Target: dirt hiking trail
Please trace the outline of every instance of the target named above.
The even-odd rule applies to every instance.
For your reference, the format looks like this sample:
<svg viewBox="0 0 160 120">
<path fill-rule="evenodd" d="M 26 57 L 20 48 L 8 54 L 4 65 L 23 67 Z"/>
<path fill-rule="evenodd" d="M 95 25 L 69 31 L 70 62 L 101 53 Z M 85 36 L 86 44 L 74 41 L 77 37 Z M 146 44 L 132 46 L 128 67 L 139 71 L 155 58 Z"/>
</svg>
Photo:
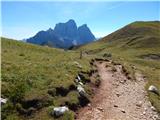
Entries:
<svg viewBox="0 0 160 120">
<path fill-rule="evenodd" d="M 154 107 L 151 104 L 148 100 L 146 91 L 145 91 L 144 87 L 146 83 L 146 81 L 142 75 L 137 73 L 136 72 L 135 78 L 136 76 L 136 80 L 132 80 L 127 77 L 123 70 L 122 65 L 113 65 L 112 62 L 108 61 L 98 61 L 94 62 L 94 64 L 97 68 L 101 79 L 101 84 L 96 93 L 94 97 L 89 105 L 81 109 L 77 117 L 77 120 L 160 120 L 160 118 L 155 111 Z"/>
</svg>

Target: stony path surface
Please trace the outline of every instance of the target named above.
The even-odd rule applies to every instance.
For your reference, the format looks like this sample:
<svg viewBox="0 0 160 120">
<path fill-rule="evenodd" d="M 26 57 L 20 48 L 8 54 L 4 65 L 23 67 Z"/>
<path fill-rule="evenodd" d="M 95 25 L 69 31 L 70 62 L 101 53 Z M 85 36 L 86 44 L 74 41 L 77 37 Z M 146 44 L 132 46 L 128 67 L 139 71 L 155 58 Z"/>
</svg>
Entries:
<svg viewBox="0 0 160 120">
<path fill-rule="evenodd" d="M 114 65 L 114 69 L 113 71 L 113 67 L 108 67 L 113 63 L 104 61 L 100 61 L 95 63 L 97 67 L 99 75 L 100 75 L 101 79 L 101 85 L 93 99 L 90 105 L 80 110 L 78 115 L 77 120 L 160 120 L 160 118 L 154 110 L 154 109 L 151 105 L 146 95 L 147 94 L 144 88 L 146 81 L 145 83 L 144 77 L 140 74 L 136 73 L 136 81 L 130 80 L 126 77 L 122 70 L 122 66 L 120 65 Z"/>
</svg>

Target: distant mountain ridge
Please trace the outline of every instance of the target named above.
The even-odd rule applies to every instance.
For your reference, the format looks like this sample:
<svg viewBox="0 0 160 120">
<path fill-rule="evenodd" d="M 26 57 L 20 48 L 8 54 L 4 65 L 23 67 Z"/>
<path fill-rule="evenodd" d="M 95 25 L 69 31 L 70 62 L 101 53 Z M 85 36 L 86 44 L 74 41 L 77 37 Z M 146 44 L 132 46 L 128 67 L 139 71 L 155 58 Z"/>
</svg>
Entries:
<svg viewBox="0 0 160 120">
<path fill-rule="evenodd" d="M 73 46 L 81 45 L 92 42 L 93 41 L 96 39 L 92 32 L 91 31 L 87 26 L 87 24 L 83 24 L 82 26 L 77 27 L 77 26 L 74 20 L 71 19 L 65 23 L 60 23 L 56 24 L 55 28 L 54 29 L 50 28 L 46 31 L 41 31 L 39 32 L 34 36 L 28 39 L 26 39 L 26 42 L 41 45 L 47 45 L 52 47 L 63 48 L 67 49 Z"/>
</svg>

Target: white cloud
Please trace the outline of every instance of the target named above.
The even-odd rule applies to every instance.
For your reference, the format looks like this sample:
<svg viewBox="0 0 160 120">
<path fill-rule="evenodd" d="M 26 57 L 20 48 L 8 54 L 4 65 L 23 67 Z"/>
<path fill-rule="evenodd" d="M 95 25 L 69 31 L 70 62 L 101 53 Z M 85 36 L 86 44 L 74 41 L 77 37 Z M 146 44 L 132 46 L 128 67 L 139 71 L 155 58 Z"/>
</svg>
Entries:
<svg viewBox="0 0 160 120">
<path fill-rule="evenodd" d="M 122 1 L 124 2 L 116 2 L 110 5 L 107 9 L 110 10 L 117 8 L 127 3 L 125 2 L 127 1 Z"/>
<path fill-rule="evenodd" d="M 93 31 L 92 33 L 94 34 L 96 38 L 104 37 L 113 32 L 114 31 Z"/>
</svg>

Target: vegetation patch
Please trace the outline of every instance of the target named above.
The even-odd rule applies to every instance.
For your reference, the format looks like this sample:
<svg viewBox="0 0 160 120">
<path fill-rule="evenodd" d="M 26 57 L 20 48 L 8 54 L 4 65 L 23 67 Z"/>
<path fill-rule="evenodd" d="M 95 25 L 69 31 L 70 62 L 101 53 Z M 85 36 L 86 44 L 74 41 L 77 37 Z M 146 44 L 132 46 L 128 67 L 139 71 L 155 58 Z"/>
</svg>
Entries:
<svg viewBox="0 0 160 120">
<path fill-rule="evenodd" d="M 53 105 L 56 106 L 65 105 L 67 104 L 71 109 L 75 110 L 79 107 L 81 102 L 79 101 L 80 97 L 77 91 L 76 85 L 74 81 L 78 73 L 84 72 L 83 75 L 79 74 L 82 78 L 83 83 L 86 83 L 90 81 L 86 74 L 90 71 L 90 66 L 89 62 L 92 57 L 85 58 L 84 56 L 81 60 L 79 57 L 79 52 L 71 51 L 65 51 L 60 49 L 38 46 L 13 40 L 2 38 L 2 71 L 1 81 L 2 89 L 1 93 L 3 98 L 7 98 L 8 99 L 7 103 L 2 106 L 2 119 L 9 119 L 16 118 L 16 120 L 24 119 L 28 119 L 28 115 L 33 120 L 39 119 L 39 117 L 46 119 L 50 119 L 50 117 L 47 113 L 46 108 Z M 81 64 L 81 68 L 79 67 Z"/>
<path fill-rule="evenodd" d="M 59 49 L 52 48 L 33 45 L 13 40 L 2 38 L 2 97 L 8 99 L 8 102 L 2 106 L 2 119 L 12 119 L 16 118 L 16 120 L 27 119 L 35 120 L 40 118 L 45 119 L 51 119 L 51 117 L 48 113 L 47 108 L 51 106 L 61 106 L 65 105 L 69 107 L 70 110 L 75 111 L 82 107 L 86 105 L 90 102 L 90 97 L 94 94 L 93 87 L 98 86 L 100 81 L 96 81 L 96 79 L 92 81 L 90 77 L 98 71 L 94 68 L 91 68 L 90 60 L 94 58 L 93 56 L 87 57 L 83 57 L 80 59 L 79 55 L 80 53 L 76 51 L 66 51 Z M 77 90 L 77 84 L 75 81 L 78 75 L 81 79 L 82 85 L 86 93 L 85 95 L 80 95 Z M 65 115 L 55 119 L 65 119 Z M 73 119 L 73 114 L 68 113 Z"/>
<path fill-rule="evenodd" d="M 160 60 L 160 54 L 149 54 L 145 55 L 141 55 L 140 58 L 148 60 Z"/>
</svg>

